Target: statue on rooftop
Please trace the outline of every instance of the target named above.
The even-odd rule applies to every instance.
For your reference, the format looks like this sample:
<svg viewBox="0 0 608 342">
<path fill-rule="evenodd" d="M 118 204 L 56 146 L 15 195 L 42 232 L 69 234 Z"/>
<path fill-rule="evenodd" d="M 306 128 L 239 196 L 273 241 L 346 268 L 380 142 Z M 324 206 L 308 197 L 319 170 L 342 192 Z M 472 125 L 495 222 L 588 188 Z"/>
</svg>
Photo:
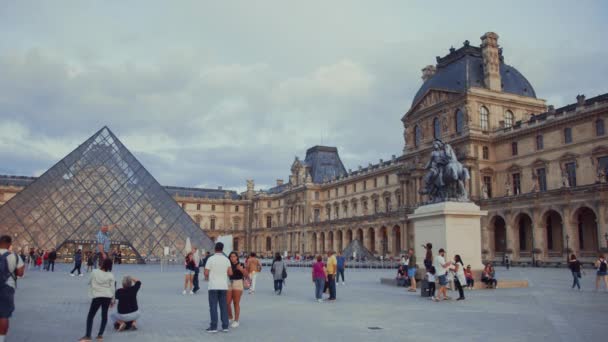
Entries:
<svg viewBox="0 0 608 342">
<path fill-rule="evenodd" d="M 465 182 L 470 178 L 468 170 L 458 161 L 453 149 L 450 145 L 438 139 L 433 142 L 433 151 L 430 159 L 425 167 L 428 171 L 424 178 L 424 188 L 419 193 L 429 195 L 429 202 L 434 203 L 447 201 L 451 200 L 456 201 L 468 201 L 468 195 L 465 186 Z"/>
</svg>

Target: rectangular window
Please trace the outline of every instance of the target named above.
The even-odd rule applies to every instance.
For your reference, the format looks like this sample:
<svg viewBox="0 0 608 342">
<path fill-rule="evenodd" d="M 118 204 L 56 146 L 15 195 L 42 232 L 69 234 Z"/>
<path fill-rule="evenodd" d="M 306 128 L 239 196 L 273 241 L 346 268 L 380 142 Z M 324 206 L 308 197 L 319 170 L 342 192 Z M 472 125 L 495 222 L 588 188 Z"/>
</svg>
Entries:
<svg viewBox="0 0 608 342">
<path fill-rule="evenodd" d="M 385 185 L 389 185 L 389 176 L 387 175 L 385 175 Z"/>
<path fill-rule="evenodd" d="M 388 212 L 390 211 L 390 197 L 386 197 L 385 200 L 385 211 Z"/>
<path fill-rule="evenodd" d="M 329 221 L 331 218 L 331 209 L 330 207 L 326 207 L 326 216 Z"/>
<path fill-rule="evenodd" d="M 315 200 L 319 200 L 320 196 L 320 194 L 318 191 L 314 193 L 316 194 L 314 195 L 315 199 Z"/>
<path fill-rule="evenodd" d="M 197 205 L 197 210 L 201 211 L 199 210 L 201 210 L 201 205 L 199 202 Z"/>
<path fill-rule="evenodd" d="M 374 178 L 374 188 L 376 188 L 378 184 L 377 183 L 377 178 Z"/>
<path fill-rule="evenodd" d="M 336 188 L 335 191 L 335 195 L 337 198 L 339 194 L 338 193 L 338 188 Z"/>
<path fill-rule="evenodd" d="M 489 150 L 488 146 L 483 146 L 482 149 L 482 157 L 484 160 L 488 160 L 489 158 Z"/>
<path fill-rule="evenodd" d="M 569 127 L 568 127 L 564 129 L 564 141 L 567 145 L 568 144 L 572 142 L 572 129 Z"/>
<path fill-rule="evenodd" d="M 319 222 L 320 218 L 320 209 L 314 209 L 314 221 L 315 223 Z"/>
<path fill-rule="evenodd" d="M 239 205 L 235 206 L 235 212 L 239 212 L 239 206 L 237 206 Z"/>
<path fill-rule="evenodd" d="M 216 228 L 216 220 L 215 218 L 211 218 L 210 221 L 210 229 L 213 230 Z"/>
<path fill-rule="evenodd" d="M 517 142 L 513 142 L 511 145 L 512 149 L 512 155 L 514 156 L 518 155 L 518 144 Z"/>
<path fill-rule="evenodd" d="M 565 166 L 568 179 L 570 188 L 571 187 L 573 187 L 577 186 L 576 177 L 576 165 L 575 161 L 570 163 L 566 163 Z"/>
<path fill-rule="evenodd" d="M 344 186 L 343 191 L 344 189 L 343 193 L 344 191 L 344 195 L 347 195 L 347 186 Z"/>
<path fill-rule="evenodd" d="M 375 215 L 377 212 L 378 214 L 379 208 L 378 200 L 376 199 L 372 200 L 374 201 L 373 203 L 374 207 L 374 211 Z"/>
<path fill-rule="evenodd" d="M 546 172 L 545 168 L 541 168 L 537 169 L 537 178 L 539 190 L 540 191 L 542 192 L 547 191 L 546 176 Z"/>
<path fill-rule="evenodd" d="M 328 199 L 331 198 L 331 193 L 329 189 L 327 192 L 327 197 Z"/>
<path fill-rule="evenodd" d="M 216 207 L 217 206 L 213 205 L 211 207 L 212 211 L 215 211 Z"/>
<path fill-rule="evenodd" d="M 521 182 L 520 173 L 514 173 L 513 175 L 512 173 L 512 177 L 513 183 L 512 181 L 513 191 L 513 195 L 519 195 L 521 192 Z"/>
<path fill-rule="evenodd" d="M 343 207 L 343 211 L 344 217 L 348 217 L 348 208 L 347 204 L 344 204 Z"/>
<path fill-rule="evenodd" d="M 270 208 L 271 208 L 272 204 L 271 201 L 267 201 L 267 207 Z"/>
<path fill-rule="evenodd" d="M 335 214 L 335 218 L 338 219 L 339 219 L 339 207 L 337 204 L 334 209 Z"/>
<path fill-rule="evenodd" d="M 365 179 L 363 182 L 363 189 L 364 191 L 367 190 L 367 182 Z"/>
<path fill-rule="evenodd" d="M 267 217 L 266 215 L 266 228 L 271 228 L 272 226 L 272 216 L 268 215 Z"/>
<path fill-rule="evenodd" d="M 544 140 L 542 135 L 538 135 L 537 137 L 536 135 L 536 149 L 539 150 L 545 149 L 544 148 Z"/>
<path fill-rule="evenodd" d="M 488 198 L 492 198 L 492 178 L 489 176 L 484 176 L 483 178 L 483 182 L 487 190 L 487 194 Z"/>
<path fill-rule="evenodd" d="M 596 129 L 596 136 L 603 136 L 605 133 L 604 120 L 602 119 L 597 119 L 595 123 Z"/>
<path fill-rule="evenodd" d="M 355 202 L 352 204 L 353 212 L 352 214 L 355 215 L 357 214 L 357 203 Z"/>
<path fill-rule="evenodd" d="M 357 183 L 354 183 L 353 186 L 353 192 L 357 192 Z"/>
</svg>

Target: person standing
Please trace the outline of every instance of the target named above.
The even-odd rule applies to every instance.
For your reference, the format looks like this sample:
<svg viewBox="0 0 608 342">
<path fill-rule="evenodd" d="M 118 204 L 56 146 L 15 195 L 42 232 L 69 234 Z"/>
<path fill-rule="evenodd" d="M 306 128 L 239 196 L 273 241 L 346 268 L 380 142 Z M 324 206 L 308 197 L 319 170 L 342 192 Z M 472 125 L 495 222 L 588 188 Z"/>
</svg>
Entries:
<svg viewBox="0 0 608 342">
<path fill-rule="evenodd" d="M 428 271 L 433 265 L 433 261 L 432 244 L 430 243 L 425 244 L 427 245 L 422 245 L 422 247 L 426 250 L 424 262 L 425 269 Z"/>
<path fill-rule="evenodd" d="M 204 268 L 206 265 L 206 263 L 211 255 L 209 251 L 207 251 L 205 257 L 202 262 L 202 267 Z"/>
<path fill-rule="evenodd" d="M 193 282 L 193 287 L 192 291 L 195 295 L 200 289 L 199 285 L 200 261 L 200 256 L 198 251 L 197 248 L 193 247 L 193 251 L 194 271 L 193 279 L 192 284 Z"/>
<path fill-rule="evenodd" d="M 271 273 L 273 274 L 274 286 L 275 294 L 281 295 L 283 286 L 283 282 L 287 275 L 286 270 L 286 266 L 280 254 L 281 253 L 276 253 L 275 258 L 272 264 L 271 269 Z"/>
<path fill-rule="evenodd" d="M 193 276 L 195 271 L 194 268 L 195 266 L 193 258 L 193 252 L 189 252 L 185 258 L 185 272 L 184 289 L 182 293 L 184 295 L 185 295 L 189 293 L 190 295 L 194 294 L 192 288 L 193 290 Z"/>
<path fill-rule="evenodd" d="M 505 262 L 506 270 L 509 270 L 510 268 L 510 261 L 509 256 L 505 254 Z"/>
<path fill-rule="evenodd" d="M 90 251 L 88 251 L 87 254 L 87 267 L 86 271 L 87 273 L 92 272 L 94 264 L 94 260 L 93 253 Z"/>
<path fill-rule="evenodd" d="M 417 270 L 417 266 L 415 253 L 413 247 L 408 250 L 409 257 L 408 266 L 408 276 L 410 280 L 410 288 L 407 290 L 410 292 L 416 292 L 416 278 L 415 280 Z"/>
<path fill-rule="evenodd" d="M 75 252 L 74 257 L 74 267 L 70 273 L 71 276 L 74 276 L 74 273 L 77 269 L 79 277 L 80 276 L 82 276 L 81 270 L 82 258 L 82 251 L 83 250 L 79 249 Z"/>
<path fill-rule="evenodd" d="M 463 285 L 466 284 L 466 279 L 464 271 L 464 265 L 460 255 L 456 254 L 454 257 L 454 281 L 456 288 L 459 292 L 459 296 L 456 300 L 464 300 L 465 298 L 464 296 Z"/>
<path fill-rule="evenodd" d="M 325 268 L 322 260 L 322 256 L 318 255 L 315 262 L 312 267 L 312 280 L 315 286 L 315 297 L 318 302 L 323 302 L 322 295 L 324 289 L 326 278 Z"/>
<path fill-rule="evenodd" d="M 436 270 L 434 266 L 432 266 L 427 270 L 426 274 L 426 278 L 428 283 L 428 289 L 431 300 L 437 302 L 438 300 L 435 296 L 435 283 L 436 279 L 435 274 L 436 274 Z"/>
<path fill-rule="evenodd" d="M 339 283 L 340 277 L 341 275 L 342 281 L 342 285 L 345 285 L 345 281 L 344 274 L 346 263 L 346 258 L 342 255 L 342 251 L 337 257 L 337 275 L 336 282 Z"/>
<path fill-rule="evenodd" d="M 0 342 L 4 342 L 9 328 L 9 321 L 15 308 L 14 301 L 14 297 L 17 278 L 23 276 L 25 265 L 19 256 L 10 251 L 12 242 L 12 238 L 8 235 L 4 235 L 0 237 Z"/>
<path fill-rule="evenodd" d="M 47 269 L 47 271 L 51 271 L 54 272 L 54 270 L 55 262 L 57 258 L 57 254 L 55 248 L 53 248 L 49 254 L 49 258 L 48 256 L 49 261 L 49 265 Z"/>
<path fill-rule="evenodd" d="M 332 301 L 336 300 L 336 281 L 337 265 L 337 261 L 334 251 L 328 252 L 327 267 L 327 277 L 329 292 L 329 296 L 328 301 Z"/>
<path fill-rule="evenodd" d="M 35 267 L 36 257 L 36 253 L 34 248 L 30 248 L 29 254 L 29 258 L 28 263 L 29 261 L 29 266 L 27 267 Z"/>
<path fill-rule="evenodd" d="M 96 236 L 97 244 L 97 252 L 96 257 L 100 265 L 102 264 L 103 260 L 110 257 L 109 252 L 110 254 L 111 248 L 111 240 L 109 234 L 112 228 L 117 227 L 117 224 L 113 224 L 111 225 L 107 225 L 101 226 L 99 231 Z"/>
<path fill-rule="evenodd" d="M 443 293 L 443 300 L 447 300 L 451 298 L 447 294 L 447 273 L 450 266 L 451 262 L 445 260 L 445 251 L 442 247 L 439 251 L 439 254 L 435 257 L 434 262 L 434 266 L 436 270 L 436 274 L 438 281 L 439 285 L 439 289 L 437 299 L 441 301 L 441 296 Z"/>
<path fill-rule="evenodd" d="M 571 256 L 569 262 L 569 268 L 570 268 L 573 279 L 572 288 L 573 290 L 577 285 L 579 292 L 581 289 L 580 283 L 579 279 L 581 278 L 581 264 L 577 259 L 575 255 L 576 254 L 571 254 Z"/>
<path fill-rule="evenodd" d="M 112 272 L 112 259 L 107 258 L 104 259 L 100 268 L 93 271 L 89 281 L 89 294 L 92 299 L 86 322 L 86 334 L 78 341 L 83 342 L 92 341 L 91 336 L 93 324 L 93 320 L 100 307 L 102 318 L 96 341 L 103 341 L 103 335 L 107 322 L 109 309 L 113 304 L 113 300 L 115 293 L 115 280 Z"/>
<path fill-rule="evenodd" d="M 233 274 L 231 265 L 229 259 L 223 254 L 224 244 L 220 242 L 215 244 L 215 254 L 209 257 L 206 262 L 204 271 L 205 279 L 208 280 L 208 297 L 210 313 L 210 326 L 205 330 L 210 333 L 217 333 L 218 317 L 218 304 L 219 306 L 223 332 L 228 332 L 229 322 L 227 307 L 227 291 L 229 287 L 227 278 Z"/>
<path fill-rule="evenodd" d="M 258 273 L 261 272 L 262 267 L 260 262 L 257 258 L 255 252 L 252 252 L 247 260 L 247 270 L 249 274 L 250 280 L 251 278 L 251 285 L 249 289 L 249 294 L 251 294 L 255 293 L 256 281 Z"/>
<path fill-rule="evenodd" d="M 600 282 L 603 280 L 605 287 L 605 291 L 608 291 L 608 262 L 604 256 L 603 254 L 600 254 L 597 261 L 595 263 L 596 269 L 597 267 L 596 280 L 596 291 L 599 291 L 600 287 Z"/>
<path fill-rule="evenodd" d="M 248 276 L 247 270 L 245 268 L 244 264 L 240 263 L 239 257 L 237 253 L 233 251 L 229 255 L 229 259 L 232 270 L 232 275 L 228 278 L 230 279 L 229 286 L 227 293 L 227 304 L 229 321 L 232 319 L 231 328 L 236 328 L 239 326 L 240 312 L 240 302 L 244 288 L 244 278 Z M 232 305 L 234 305 L 234 317 L 232 314 Z"/>
<path fill-rule="evenodd" d="M 43 267 L 45 271 L 49 271 L 49 254 L 48 250 L 45 250 L 42 259 L 43 257 Z"/>
</svg>

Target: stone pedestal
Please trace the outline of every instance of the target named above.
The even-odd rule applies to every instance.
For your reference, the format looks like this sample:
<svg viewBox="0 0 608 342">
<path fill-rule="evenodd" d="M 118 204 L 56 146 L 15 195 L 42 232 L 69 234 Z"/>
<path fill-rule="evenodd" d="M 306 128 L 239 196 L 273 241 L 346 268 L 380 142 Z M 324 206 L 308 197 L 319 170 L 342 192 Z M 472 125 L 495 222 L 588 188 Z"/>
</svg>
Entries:
<svg viewBox="0 0 608 342">
<path fill-rule="evenodd" d="M 443 202 L 421 206 L 416 209 L 413 215 L 409 216 L 414 225 L 415 247 L 418 266 L 422 268 L 426 250 L 420 246 L 429 242 L 433 244 L 433 255 L 437 255 L 439 248 L 446 249 L 446 260 L 453 260 L 454 254 L 459 254 L 465 265 L 471 265 L 472 270 L 478 271 L 483 269 L 481 250 L 481 229 L 480 217 L 487 215 L 487 211 L 482 211 L 476 204 L 469 202 Z"/>
</svg>

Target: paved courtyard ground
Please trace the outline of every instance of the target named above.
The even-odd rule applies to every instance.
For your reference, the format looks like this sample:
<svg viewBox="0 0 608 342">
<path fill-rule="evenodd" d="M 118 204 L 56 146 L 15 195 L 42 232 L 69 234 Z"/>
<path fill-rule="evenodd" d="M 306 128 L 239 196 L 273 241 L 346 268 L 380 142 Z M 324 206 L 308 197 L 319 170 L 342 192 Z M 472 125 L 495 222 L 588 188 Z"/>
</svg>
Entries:
<svg viewBox="0 0 608 342">
<path fill-rule="evenodd" d="M 109 323 L 105 336 L 105 341 L 333 341 L 470 341 L 606 341 L 608 334 L 608 293 L 593 293 L 594 272 L 588 271 L 582 282 L 584 292 L 570 291 L 571 274 L 565 269 L 544 269 L 516 268 L 508 271 L 498 268 L 497 273 L 498 279 L 527 279 L 531 288 L 467 291 L 467 301 L 433 303 L 417 294 L 408 293 L 404 289 L 379 284 L 380 277 L 393 276 L 393 270 L 347 270 L 347 285 L 338 287 L 338 300 L 333 303 L 316 303 L 313 298 L 313 288 L 308 269 L 290 269 L 283 296 L 274 296 L 270 275 L 266 266 L 259 279 L 256 295 L 243 295 L 241 325 L 228 333 L 208 334 L 204 332 L 209 322 L 206 283 L 202 282 L 202 292 L 194 296 L 181 296 L 183 277 L 182 267 L 173 267 L 161 274 L 158 266 L 119 265 L 114 272 L 117 279 L 128 273 L 141 279 L 143 283 L 139 298 L 139 306 L 143 314 L 138 331 L 115 333 Z M 86 317 L 90 301 L 87 296 L 86 277 L 68 277 L 68 265 L 59 265 L 54 273 L 31 271 L 20 281 L 16 297 L 17 308 L 12 320 L 8 341 L 75 341 L 84 334 Z M 100 321 L 98 315 L 93 330 L 95 334 Z M 370 327 L 382 328 L 371 331 Z"/>
</svg>

